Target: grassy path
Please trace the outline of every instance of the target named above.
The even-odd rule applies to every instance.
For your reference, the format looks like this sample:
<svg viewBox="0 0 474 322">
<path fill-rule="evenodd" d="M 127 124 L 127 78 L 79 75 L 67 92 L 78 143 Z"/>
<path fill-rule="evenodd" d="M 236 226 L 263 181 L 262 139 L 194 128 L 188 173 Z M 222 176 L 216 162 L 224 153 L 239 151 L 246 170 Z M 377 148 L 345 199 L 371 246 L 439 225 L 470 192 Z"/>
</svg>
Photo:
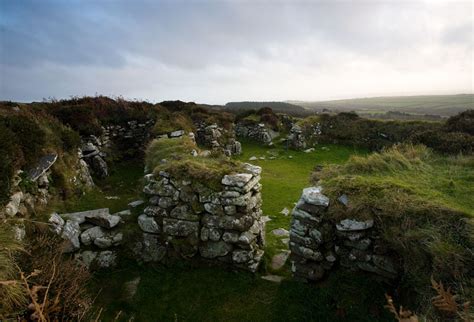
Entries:
<svg viewBox="0 0 474 322">
<path fill-rule="evenodd" d="M 291 211 L 301 194 L 303 188 L 309 186 L 309 178 L 312 171 L 318 165 L 334 164 L 343 163 L 352 155 L 365 153 L 365 151 L 344 146 L 332 145 L 323 145 L 319 146 L 312 152 L 307 153 L 300 151 L 287 151 L 283 147 L 278 145 L 272 148 L 265 147 L 253 142 L 243 142 L 243 154 L 236 159 L 261 166 L 262 168 L 262 188 L 263 210 L 264 214 L 270 217 L 271 221 L 267 223 L 267 239 L 266 254 L 267 262 L 269 262 L 272 256 L 280 250 L 287 248 L 282 241 L 271 233 L 272 229 L 283 228 L 289 230 L 290 220 L 290 215 L 286 216 L 280 213 L 285 208 Z M 257 157 L 257 160 L 249 161 L 250 157 Z M 289 272 L 281 272 L 284 276 Z M 266 158 L 264 160 L 260 159 L 262 157 Z"/>
</svg>

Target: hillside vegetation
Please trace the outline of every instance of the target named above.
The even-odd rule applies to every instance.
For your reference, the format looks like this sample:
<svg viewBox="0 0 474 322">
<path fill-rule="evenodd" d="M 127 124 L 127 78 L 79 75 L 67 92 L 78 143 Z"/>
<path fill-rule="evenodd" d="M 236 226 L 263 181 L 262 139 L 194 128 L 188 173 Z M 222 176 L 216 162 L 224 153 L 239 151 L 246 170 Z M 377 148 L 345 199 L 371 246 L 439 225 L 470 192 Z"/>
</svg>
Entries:
<svg viewBox="0 0 474 322">
<path fill-rule="evenodd" d="M 401 286 L 415 292 L 415 303 L 424 304 L 432 295 L 430 289 L 430 277 L 447 282 L 467 299 L 472 298 L 472 277 L 474 264 L 474 201 L 471 197 L 474 193 L 474 156 L 440 156 L 423 146 L 400 145 L 379 153 L 375 153 L 366 157 L 354 156 L 344 165 L 332 166 L 313 174 L 312 180 L 314 184 L 322 184 L 333 201 L 343 194 L 349 195 L 348 209 L 338 203 L 334 204 L 329 214 L 334 218 L 350 217 L 361 218 L 374 217 L 377 227 L 381 227 L 384 241 L 402 257 L 404 274 Z"/>
<path fill-rule="evenodd" d="M 474 108 L 474 94 L 460 94 L 458 95 L 436 95 L 414 96 L 379 97 L 365 98 L 359 98 L 339 100 L 314 102 L 294 101 L 289 102 L 311 110 L 321 110 L 326 109 L 332 111 L 356 111 L 359 113 L 370 113 L 394 111 L 416 114 L 432 114 L 446 116 L 451 116 L 468 109 Z"/>
</svg>

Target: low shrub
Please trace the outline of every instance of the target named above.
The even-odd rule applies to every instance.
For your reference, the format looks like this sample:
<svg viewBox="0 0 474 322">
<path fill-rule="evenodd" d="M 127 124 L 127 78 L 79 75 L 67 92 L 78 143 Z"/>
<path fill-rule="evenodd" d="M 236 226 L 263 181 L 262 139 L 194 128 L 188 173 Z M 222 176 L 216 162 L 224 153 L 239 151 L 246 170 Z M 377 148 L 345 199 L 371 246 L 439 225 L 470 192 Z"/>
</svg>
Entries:
<svg viewBox="0 0 474 322">
<path fill-rule="evenodd" d="M 425 145 L 439 152 L 447 154 L 458 154 L 456 153 L 470 154 L 474 152 L 474 136 L 463 132 L 455 132 L 433 131 L 426 131 L 417 134 L 413 136 L 412 141 L 415 143 L 420 143 Z"/>
<path fill-rule="evenodd" d="M 450 132 L 460 132 L 468 134 L 474 136 L 474 110 L 470 109 L 472 110 L 467 110 L 454 116 L 450 117 L 447 121 L 445 125 L 446 130 Z"/>
</svg>

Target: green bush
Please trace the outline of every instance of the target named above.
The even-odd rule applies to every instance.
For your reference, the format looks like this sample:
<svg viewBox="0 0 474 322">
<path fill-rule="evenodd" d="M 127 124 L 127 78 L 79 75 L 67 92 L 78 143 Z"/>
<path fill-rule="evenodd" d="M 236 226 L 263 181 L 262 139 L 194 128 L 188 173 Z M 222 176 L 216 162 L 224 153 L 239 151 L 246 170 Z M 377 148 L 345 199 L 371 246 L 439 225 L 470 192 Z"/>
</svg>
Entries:
<svg viewBox="0 0 474 322">
<path fill-rule="evenodd" d="M 21 153 L 19 147 L 16 143 L 16 138 L 14 133 L 9 129 L 3 126 L 0 126 L 0 150 L 2 154 L 0 158 L 0 206 L 7 202 L 9 198 L 10 186 L 11 181 L 13 177 L 14 173 L 15 166 Z"/>
<path fill-rule="evenodd" d="M 474 110 L 471 109 L 458 114 L 449 118 L 446 123 L 445 127 L 446 127 L 447 131 L 452 132 L 461 132 L 469 134 L 474 136 Z"/>
<path fill-rule="evenodd" d="M 466 133 L 460 132 L 452 132 L 430 131 L 426 131 L 421 133 L 416 134 L 413 138 L 413 142 L 423 144 L 441 153 L 452 154 L 462 153 L 466 154 L 470 154 L 474 152 L 474 136 Z"/>
</svg>

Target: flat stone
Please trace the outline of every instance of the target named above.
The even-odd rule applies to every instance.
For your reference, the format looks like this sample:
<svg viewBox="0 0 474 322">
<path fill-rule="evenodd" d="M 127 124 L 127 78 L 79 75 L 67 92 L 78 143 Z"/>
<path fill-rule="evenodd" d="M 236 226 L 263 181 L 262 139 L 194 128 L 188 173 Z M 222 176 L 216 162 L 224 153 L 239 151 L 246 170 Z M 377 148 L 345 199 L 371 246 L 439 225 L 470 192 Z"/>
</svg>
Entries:
<svg viewBox="0 0 474 322">
<path fill-rule="evenodd" d="M 288 216 L 290 214 L 290 210 L 289 209 L 285 207 L 280 213 L 281 214 L 285 215 L 283 216 Z"/>
<path fill-rule="evenodd" d="M 175 236 L 179 236 L 183 237 L 188 236 L 192 234 L 198 237 L 199 222 L 191 222 L 187 221 L 168 218 L 163 218 L 163 232 L 170 235 Z"/>
<path fill-rule="evenodd" d="M 374 220 L 372 219 L 367 220 L 363 221 L 359 221 L 354 219 L 345 219 L 336 225 L 336 229 L 339 231 L 355 231 L 364 230 L 372 228 L 374 224 Z"/>
<path fill-rule="evenodd" d="M 285 264 L 289 256 L 290 252 L 288 251 L 286 251 L 273 256 L 271 265 L 272 269 L 277 270 L 281 269 Z"/>
<path fill-rule="evenodd" d="M 53 213 L 50 217 L 48 221 L 49 224 L 51 224 L 51 227 L 54 233 L 55 232 L 56 234 L 60 234 L 65 223 L 64 219 L 56 213 Z"/>
<path fill-rule="evenodd" d="M 257 157 L 253 156 L 249 158 L 249 161 L 253 161 L 257 160 Z"/>
<path fill-rule="evenodd" d="M 275 236 L 284 237 L 288 237 L 289 235 L 289 231 L 283 228 L 280 228 L 272 230 L 272 232 Z"/>
<path fill-rule="evenodd" d="M 290 238 L 284 238 L 280 240 L 282 241 L 281 242 L 286 246 L 288 246 L 290 241 Z"/>
<path fill-rule="evenodd" d="M 48 154 L 39 159 L 38 163 L 37 164 L 34 168 L 29 171 L 28 176 L 29 180 L 34 181 L 35 181 L 47 171 L 49 170 L 52 165 L 56 162 L 58 155 L 56 154 Z"/>
<path fill-rule="evenodd" d="M 244 163 L 243 168 L 248 172 L 256 176 L 260 175 L 262 171 L 262 168 L 259 166 L 253 165 L 249 163 Z"/>
<path fill-rule="evenodd" d="M 108 214 L 108 209 L 107 208 L 107 213 L 103 213 L 89 214 L 85 216 L 86 221 L 102 227 L 108 229 L 110 229 L 118 225 L 121 219 L 120 216 Z"/>
<path fill-rule="evenodd" d="M 243 187 L 252 179 L 253 175 L 248 173 L 241 173 L 239 174 L 229 175 L 225 175 L 221 181 L 223 185 L 240 187 L 242 188 Z"/>
<path fill-rule="evenodd" d="M 84 223 L 86 220 L 86 216 L 90 216 L 92 217 L 96 216 L 99 217 L 109 215 L 109 209 L 107 208 L 100 208 L 102 209 L 97 209 L 93 210 L 63 214 L 60 216 L 68 220 L 72 220 L 77 222 L 80 224 Z"/>
<path fill-rule="evenodd" d="M 276 283 L 281 283 L 281 282 L 284 278 L 284 277 L 276 275 L 264 275 L 266 276 L 262 276 L 261 278 L 268 281 Z"/>
<path fill-rule="evenodd" d="M 135 200 L 137 201 L 130 202 L 128 205 L 129 207 L 134 208 L 135 208 L 145 203 L 144 202 L 143 200 Z"/>
<path fill-rule="evenodd" d="M 184 130 L 176 130 L 178 131 L 174 131 L 170 133 L 169 132 L 169 137 L 172 138 L 176 138 L 180 137 L 184 135 Z"/>
<path fill-rule="evenodd" d="M 125 216 L 123 217 L 130 216 L 132 214 L 130 210 L 126 209 L 128 210 L 125 210 L 118 212 L 112 215 L 119 216 Z"/>
<path fill-rule="evenodd" d="M 302 199 L 307 203 L 310 204 L 317 206 L 322 206 L 327 207 L 329 204 L 329 198 L 326 196 L 322 194 L 322 189 L 319 185 L 318 187 L 311 187 L 303 189 Z"/>
</svg>

